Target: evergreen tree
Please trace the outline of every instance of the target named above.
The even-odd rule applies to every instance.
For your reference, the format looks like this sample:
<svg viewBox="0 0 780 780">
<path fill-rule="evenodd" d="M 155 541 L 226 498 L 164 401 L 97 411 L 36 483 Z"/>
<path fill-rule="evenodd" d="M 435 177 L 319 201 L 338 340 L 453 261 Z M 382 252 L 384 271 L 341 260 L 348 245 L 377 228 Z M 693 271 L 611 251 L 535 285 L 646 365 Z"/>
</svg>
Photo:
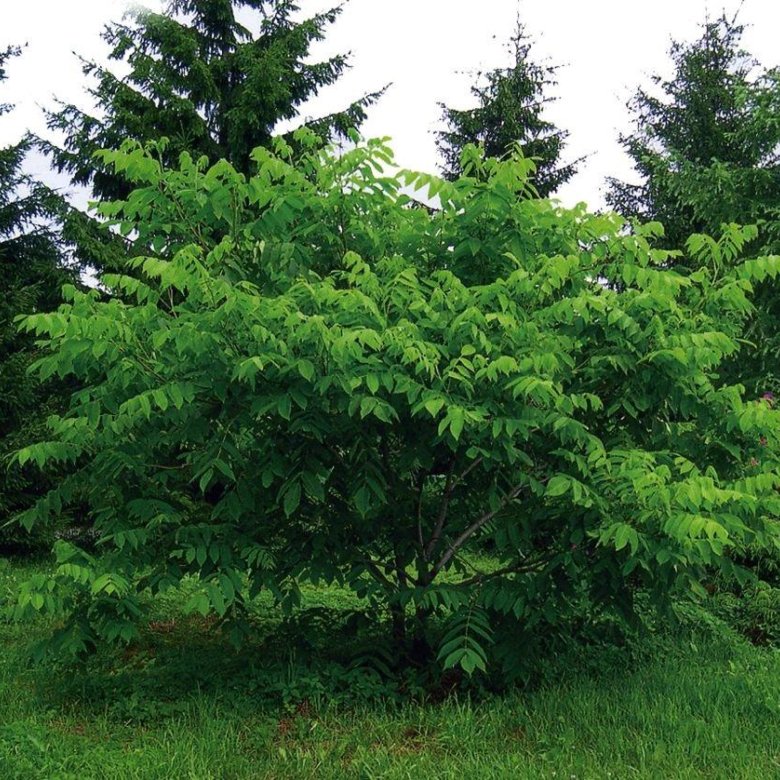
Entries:
<svg viewBox="0 0 780 780">
<path fill-rule="evenodd" d="M 776 72 L 762 70 L 756 60 L 740 48 L 745 27 L 724 16 L 705 24 L 701 36 L 692 43 L 673 42 L 670 52 L 675 74 L 667 81 L 656 75 L 652 79 L 655 94 L 640 88 L 629 105 L 634 118 L 633 132 L 620 138 L 642 180 L 637 185 L 609 179 L 608 203 L 624 215 L 663 222 L 668 246 L 681 247 L 692 232 L 719 233 L 721 224 L 735 222 L 746 224 L 767 220 L 762 232 L 767 243 L 777 241 L 776 226 L 780 194 L 780 85 Z"/>
<path fill-rule="evenodd" d="M 123 77 L 94 62 L 84 62 L 84 72 L 97 78 L 91 94 L 100 115 L 92 115 L 71 104 L 49 114 L 49 127 L 65 134 L 64 148 L 49 147 L 58 170 L 69 172 L 75 184 L 91 184 L 94 195 L 104 199 L 124 196 L 128 191 L 121 178 L 99 165 L 92 155 L 101 148 L 116 148 L 129 137 L 143 142 L 168 137 L 166 162 L 176 162 L 182 151 L 207 156 L 212 162 L 224 157 L 243 173 L 252 170 L 251 149 L 268 144 L 279 122 L 295 118 L 302 104 L 326 86 L 334 83 L 349 65 L 347 55 L 337 55 L 318 63 L 307 62 L 312 44 L 323 39 L 326 27 L 336 21 L 340 7 L 297 22 L 298 4 L 293 0 L 171 0 L 163 14 L 139 8 L 129 12 L 125 22 L 107 26 L 103 36 L 111 49 L 110 58 L 130 67 Z M 361 98 L 343 111 L 308 123 L 328 138 L 361 124 L 367 106 L 378 97 L 379 92 Z"/>
<path fill-rule="evenodd" d="M 478 104 L 475 108 L 460 110 L 440 104 L 447 129 L 437 134 L 437 146 L 443 159 L 442 172 L 447 179 L 456 179 L 461 172 L 460 156 L 466 144 L 481 144 L 487 156 L 504 157 L 514 144 L 519 144 L 525 156 L 535 159 L 537 168 L 533 183 L 541 197 L 547 197 L 575 174 L 578 161 L 562 165 L 560 159 L 569 133 L 543 118 L 543 111 L 546 105 L 555 100 L 548 91 L 555 86 L 558 66 L 538 63 L 531 58 L 532 42 L 526 34 L 523 26 L 519 25 L 508 46 L 512 57 L 512 66 L 477 74 L 477 83 L 470 89 Z"/>
<path fill-rule="evenodd" d="M 740 46 L 745 26 L 724 16 L 704 24 L 702 35 L 692 43 L 674 42 L 670 51 L 675 73 L 669 81 L 655 75 L 652 80 L 656 95 L 641 88 L 629 104 L 634 117 L 634 131 L 621 139 L 642 180 L 638 185 L 610 179 L 607 200 L 618 212 L 644 220 L 657 220 L 664 224 L 666 247 L 683 248 L 692 234 L 721 235 L 723 226 L 733 223 L 758 226 L 757 238 L 744 250 L 752 254 L 780 252 L 780 78 L 777 70 L 766 70 Z M 753 283 L 755 312 L 745 332 L 745 342 L 738 358 L 724 366 L 723 375 L 742 383 L 753 393 L 780 392 L 780 290 L 773 277 Z M 740 258 L 734 247 L 721 246 L 721 263 L 732 263 Z M 688 252 L 695 264 L 697 252 Z"/>
<path fill-rule="evenodd" d="M 63 385 L 50 382 L 43 387 L 27 372 L 37 355 L 34 340 L 27 334 L 19 334 L 15 320 L 17 315 L 54 310 L 61 301 L 61 286 L 66 282 L 75 280 L 75 275 L 64 267 L 56 226 L 62 210 L 62 203 L 56 194 L 23 172 L 23 160 L 34 144 L 29 136 L 14 145 L 0 149 L 0 275 L 3 293 L 0 297 L 0 550 L 26 547 L 37 540 L 4 525 L 14 514 L 25 509 L 51 486 L 16 465 L 9 466 L 7 459 L 13 451 L 42 436 L 48 414 L 62 405 Z M 0 52 L 0 83 L 7 78 L 6 67 L 9 58 L 19 53 L 19 48 L 10 47 Z M 12 107 L 0 103 L 0 114 L 5 114 Z"/>
</svg>

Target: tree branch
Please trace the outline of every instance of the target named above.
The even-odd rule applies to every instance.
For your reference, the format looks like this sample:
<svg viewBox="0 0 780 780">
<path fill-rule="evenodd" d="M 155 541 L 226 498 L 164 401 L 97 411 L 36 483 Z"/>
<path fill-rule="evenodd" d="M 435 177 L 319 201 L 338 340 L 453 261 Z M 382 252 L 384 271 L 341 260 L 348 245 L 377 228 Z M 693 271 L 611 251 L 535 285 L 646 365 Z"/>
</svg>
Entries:
<svg viewBox="0 0 780 780">
<path fill-rule="evenodd" d="M 480 456 L 472 461 L 462 473 L 454 477 L 455 457 L 453 456 L 447 476 L 447 481 L 442 498 L 442 502 L 434 531 L 428 544 L 423 550 L 423 560 L 428 561 L 441 537 L 446 519 L 450 500 L 456 488 L 468 475 L 473 470 L 483 462 L 484 458 Z"/>
<path fill-rule="evenodd" d="M 420 481 L 418 489 L 417 512 L 417 524 L 418 540 L 421 551 L 424 553 L 425 546 L 423 538 L 422 525 L 422 507 L 425 479 L 424 475 Z"/>
<path fill-rule="evenodd" d="M 496 509 L 485 513 L 478 518 L 461 533 L 450 545 L 442 557 L 434 567 L 431 573 L 431 579 L 433 579 L 458 551 L 464 543 L 482 527 L 497 515 L 510 502 L 523 490 L 524 482 L 516 485 L 511 489 L 501 501 L 499 505 Z"/>
<path fill-rule="evenodd" d="M 399 555 L 397 547 L 394 552 L 394 562 L 396 575 L 398 582 L 400 588 L 406 589 L 408 586 L 408 581 L 407 574 L 401 560 L 400 553 Z"/>
<path fill-rule="evenodd" d="M 532 562 L 523 562 L 518 564 L 514 564 L 491 572 L 481 572 L 468 579 L 455 583 L 457 587 L 477 584 L 496 577 L 512 573 L 523 573 L 533 571 L 539 567 L 552 561 L 560 553 L 556 552 L 553 554 L 537 559 Z"/>
<path fill-rule="evenodd" d="M 459 476 L 455 478 L 453 485 L 453 489 L 465 479 L 472 470 L 482 463 L 484 459 L 483 456 L 480 456 L 473 461 L 471 463 Z"/>
<path fill-rule="evenodd" d="M 423 558 L 427 561 L 435 548 L 441 536 L 444 524 L 446 520 L 450 497 L 454 488 L 453 477 L 456 461 L 455 456 L 453 455 L 447 475 L 446 481 L 439 512 L 434 530 L 428 543 L 423 552 Z"/>
<path fill-rule="evenodd" d="M 395 586 L 393 584 L 382 572 L 376 562 L 369 558 L 359 560 L 359 562 L 366 566 L 367 569 L 374 579 L 386 588 L 390 590 L 395 590 Z"/>
</svg>

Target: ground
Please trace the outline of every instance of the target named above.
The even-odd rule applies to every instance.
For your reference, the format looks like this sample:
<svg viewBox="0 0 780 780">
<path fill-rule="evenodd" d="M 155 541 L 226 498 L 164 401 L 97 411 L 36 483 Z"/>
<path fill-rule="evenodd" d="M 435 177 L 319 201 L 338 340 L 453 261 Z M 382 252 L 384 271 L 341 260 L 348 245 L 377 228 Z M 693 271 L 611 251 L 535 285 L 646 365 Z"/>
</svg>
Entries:
<svg viewBox="0 0 780 780">
<path fill-rule="evenodd" d="M 567 672 L 564 663 L 543 683 L 501 695 L 473 692 L 417 702 L 372 687 L 372 677 L 326 663 L 314 675 L 284 643 L 270 637 L 238 652 L 229 648 L 209 620 L 182 617 L 180 597 L 172 596 L 160 606 L 142 641 L 122 652 L 99 655 L 80 668 L 29 664 L 29 648 L 49 628 L 44 624 L 0 625 L 0 778 L 60 779 L 209 778 L 315 778 L 319 780 L 359 778 L 664 778 L 751 779 L 780 778 L 780 651 L 754 646 L 729 631 L 698 629 L 649 639 L 643 652 L 618 648 L 591 652 L 589 662 Z M 306 592 L 306 606 L 340 609 L 349 598 L 338 590 L 325 588 Z M 32 566 L 0 561 L 0 595 L 29 572 Z"/>
</svg>

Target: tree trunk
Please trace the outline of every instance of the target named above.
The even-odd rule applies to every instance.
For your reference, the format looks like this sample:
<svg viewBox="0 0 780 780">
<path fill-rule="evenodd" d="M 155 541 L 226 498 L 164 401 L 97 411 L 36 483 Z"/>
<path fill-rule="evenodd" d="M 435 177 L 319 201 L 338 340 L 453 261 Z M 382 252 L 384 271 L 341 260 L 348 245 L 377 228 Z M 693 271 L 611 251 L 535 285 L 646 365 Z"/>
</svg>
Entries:
<svg viewBox="0 0 780 780">
<path fill-rule="evenodd" d="M 390 604 L 392 640 L 399 650 L 405 646 L 406 640 L 406 618 L 404 610 L 402 606 L 398 604 Z"/>
<path fill-rule="evenodd" d="M 413 663 L 419 666 L 426 666 L 431 660 L 433 655 L 433 651 L 426 635 L 425 628 L 427 619 L 430 611 L 421 607 L 417 607 L 414 634 L 412 641 L 411 652 L 411 659 Z"/>
</svg>

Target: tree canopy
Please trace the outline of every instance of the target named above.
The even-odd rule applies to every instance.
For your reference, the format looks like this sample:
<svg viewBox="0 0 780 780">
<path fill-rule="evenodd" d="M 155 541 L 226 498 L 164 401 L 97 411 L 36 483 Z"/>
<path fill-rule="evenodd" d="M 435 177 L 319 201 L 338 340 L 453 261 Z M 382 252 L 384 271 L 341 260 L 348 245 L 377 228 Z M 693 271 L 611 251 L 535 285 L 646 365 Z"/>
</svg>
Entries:
<svg viewBox="0 0 780 780">
<path fill-rule="evenodd" d="M 718 234 L 726 224 L 756 224 L 760 229 L 749 251 L 777 252 L 780 247 L 778 211 L 780 202 L 780 83 L 777 71 L 762 69 L 758 62 L 740 47 L 744 26 L 724 16 L 705 24 L 701 37 L 691 43 L 674 43 L 670 52 L 675 72 L 670 80 L 653 77 L 654 91 L 639 90 L 630 105 L 635 120 L 635 131 L 621 139 L 643 181 L 635 185 L 611 179 L 608 202 L 621 213 L 643 219 L 660 220 L 665 226 L 665 245 L 681 248 L 691 233 Z M 774 282 L 764 282 L 754 297 L 755 311 L 746 330 L 744 348 L 723 370 L 757 395 L 767 391 L 780 392 L 778 366 L 780 299 Z"/>
<path fill-rule="evenodd" d="M 564 620 L 573 604 L 630 613 L 634 590 L 643 585 L 661 605 L 670 595 L 698 591 L 705 566 L 740 573 L 728 553 L 746 544 L 769 545 L 777 540 L 779 414 L 768 401 L 743 398 L 740 387 L 717 382 L 718 367 L 736 348 L 753 281 L 780 272 L 780 257 L 758 257 L 719 272 L 704 237 L 691 241 L 700 268 L 687 276 L 670 267 L 668 252 L 655 247 L 661 229 L 653 223 L 629 232 L 616 215 L 594 215 L 530 196 L 531 160 L 483 160 L 474 146 L 464 150 L 464 175 L 453 181 L 407 171 L 390 176 L 391 153 L 383 141 L 370 141 L 340 155 L 306 131 L 295 134 L 296 153 L 284 140 L 253 152 L 258 171 L 249 178 L 224 161 L 209 168 L 185 154 L 175 170 L 162 165 L 156 152 L 129 143 L 102 158 L 136 188 L 126 201 L 103 204 L 103 214 L 125 226 L 136 245 L 129 275 L 102 275 L 108 295 L 72 288 L 63 307 L 24 319 L 47 353 L 36 365 L 41 376 L 75 377 L 82 385 L 65 414 L 51 418 L 49 436 L 17 453 L 19 465 L 69 463 L 72 473 L 21 519 L 28 528 L 51 522 L 80 490 L 93 508 L 100 555 L 60 541 L 55 574 L 33 578 L 19 596 L 15 614 L 44 609 L 71 616 L 54 643 L 75 652 L 105 640 L 131 640 L 147 593 L 158 593 L 190 576 L 197 578 L 188 609 L 217 615 L 237 639 L 248 629 L 244 608 L 259 591 L 269 591 L 284 610 L 295 607 L 301 582 L 339 582 L 367 599 L 369 620 L 389 612 L 400 643 L 410 620 L 424 647 L 433 613 L 449 622 L 438 657 L 469 672 L 496 662 L 510 675 L 522 659 L 523 637 Z M 754 233 L 732 227 L 715 244 L 722 255 L 736 256 Z M 409 187 L 440 198 L 440 211 L 410 208 Z M 495 565 L 476 565 L 468 550 L 490 544 Z"/>
<path fill-rule="evenodd" d="M 642 180 L 636 185 L 611 179 L 608 201 L 621 214 L 660 221 L 664 224 L 668 245 L 680 248 L 692 232 L 717 233 L 723 224 L 762 222 L 766 247 L 777 222 L 777 205 L 780 200 L 780 108 L 777 73 L 761 69 L 758 62 L 740 47 L 744 26 L 724 16 L 706 23 L 701 36 L 691 43 L 674 42 L 669 53 L 675 70 L 669 81 L 653 75 L 651 90 L 639 89 L 629 105 L 634 121 L 634 131 L 621 139 Z"/>
<path fill-rule="evenodd" d="M 64 256 L 57 231 L 63 208 L 62 200 L 49 189 L 23 172 L 24 159 L 34 144 L 29 136 L 0 150 L 0 272 L 3 294 L 0 298 L 0 550 L 12 546 L 27 547 L 32 541 L 8 530 L 6 524 L 14 514 L 25 509 L 49 486 L 27 470 L 7 466 L 11 452 L 43 433 L 45 416 L 58 406 L 51 382 L 42 388 L 26 371 L 38 354 L 31 335 L 19 333 L 15 320 L 18 315 L 55 309 L 62 300 L 60 289 L 65 282 L 75 282 L 75 276 L 65 268 Z M 6 66 L 10 58 L 20 53 L 19 48 L 9 47 L 0 53 L 0 86 L 7 77 Z M 0 104 L 0 117 L 12 108 L 7 104 Z"/>
<path fill-rule="evenodd" d="M 519 146 L 526 157 L 533 158 L 536 163 L 535 188 L 541 197 L 546 197 L 575 175 L 578 161 L 564 164 L 561 160 L 569 132 L 558 128 L 543 115 L 545 106 L 555 99 L 550 94 L 550 89 L 555 86 L 558 66 L 535 61 L 532 56 L 532 43 L 523 26 L 519 26 L 508 46 L 512 60 L 510 66 L 478 74 L 470 93 L 477 101 L 477 107 L 470 109 L 457 109 L 441 105 L 443 119 L 447 129 L 437 133 L 437 145 L 443 161 L 442 168 L 445 178 L 455 179 L 461 172 L 461 154 L 468 144 L 482 145 L 487 156 L 501 157 L 510 153 L 514 146 Z"/>
<path fill-rule="evenodd" d="M 96 164 L 95 151 L 116 148 L 128 137 L 143 142 L 168 137 L 165 159 L 176 164 L 180 152 L 187 151 L 196 159 L 203 154 L 213 162 L 224 158 L 242 172 L 251 172 L 251 152 L 256 146 L 267 145 L 280 122 L 297 118 L 306 101 L 337 81 L 348 66 L 347 55 L 336 55 L 320 62 L 310 62 L 310 47 L 324 38 L 327 27 L 336 20 L 340 6 L 306 19 L 299 19 L 299 5 L 293 0 L 172 0 L 161 14 L 139 7 L 129 11 L 124 22 L 107 25 L 103 37 L 110 47 L 110 58 L 130 68 L 126 75 L 91 61 L 84 62 L 84 73 L 95 80 L 89 92 L 96 110 L 90 114 L 71 104 L 49 113 L 49 126 L 65 134 L 64 148 L 48 145 L 58 171 L 67 171 L 76 184 L 90 184 L 97 198 L 112 198 L 127 195 L 122 179 Z M 323 137 L 343 133 L 362 124 L 366 108 L 380 93 L 363 96 L 340 112 L 309 122 Z"/>
</svg>

